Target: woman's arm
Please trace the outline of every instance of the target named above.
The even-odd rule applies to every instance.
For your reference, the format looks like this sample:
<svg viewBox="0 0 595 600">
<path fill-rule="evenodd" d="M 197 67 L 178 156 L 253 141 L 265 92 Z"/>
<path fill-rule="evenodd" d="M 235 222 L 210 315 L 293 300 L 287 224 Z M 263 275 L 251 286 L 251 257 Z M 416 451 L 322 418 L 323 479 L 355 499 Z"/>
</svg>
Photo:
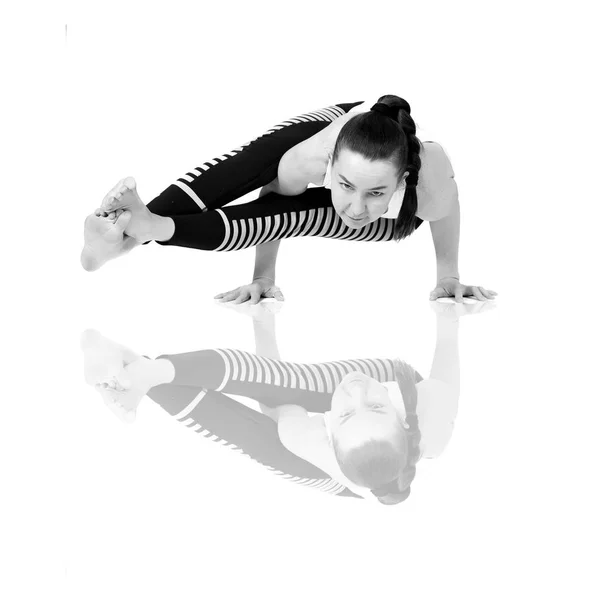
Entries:
<svg viewBox="0 0 595 600">
<path fill-rule="evenodd" d="M 442 191 L 441 211 L 447 214 L 435 220 L 430 220 L 430 227 L 435 249 L 437 272 L 437 284 L 443 277 L 459 277 L 458 262 L 458 255 L 460 235 L 460 207 L 458 197 L 458 191 L 455 180 L 451 177 L 447 184 L 447 189 Z"/>
<path fill-rule="evenodd" d="M 261 188 L 259 195 L 260 198 L 271 192 L 286 196 L 295 196 L 305 192 L 314 174 L 313 159 L 307 155 L 307 147 L 299 144 L 286 152 L 281 159 L 278 168 L 278 175 L 273 181 Z M 255 266 L 253 279 L 260 277 L 265 277 L 275 281 L 275 269 L 280 239 L 256 246 Z"/>
<path fill-rule="evenodd" d="M 425 458 L 435 458 L 441 455 L 451 438 L 458 409 L 460 382 L 458 339 L 458 321 L 451 322 L 437 313 L 436 343 L 433 362 L 429 379 L 424 379 L 416 385 L 418 397 L 417 407 L 420 431 L 422 435 L 420 447 Z"/>
</svg>

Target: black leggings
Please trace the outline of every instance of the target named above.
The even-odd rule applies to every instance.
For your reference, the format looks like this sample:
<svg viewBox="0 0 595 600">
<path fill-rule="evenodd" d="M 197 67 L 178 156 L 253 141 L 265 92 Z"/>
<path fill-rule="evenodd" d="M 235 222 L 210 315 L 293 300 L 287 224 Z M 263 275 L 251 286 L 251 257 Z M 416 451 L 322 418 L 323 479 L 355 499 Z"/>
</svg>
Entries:
<svg viewBox="0 0 595 600">
<path fill-rule="evenodd" d="M 353 229 L 345 225 L 333 208 L 330 189 L 313 187 L 296 196 L 285 196 L 272 193 L 251 202 L 233 206 L 225 205 L 275 180 L 280 159 L 291 148 L 327 127 L 330 123 L 362 102 L 335 105 L 290 119 L 274 127 L 257 138 L 186 173 L 148 204 L 149 210 L 155 214 L 172 218 L 175 224 L 175 233 L 169 241 L 156 243 L 213 251 L 227 251 L 238 250 L 285 238 L 311 236 L 360 241 L 389 241 L 395 239 L 396 219 L 380 219 L 359 229 Z M 418 218 L 417 227 L 424 221 Z"/>
<path fill-rule="evenodd" d="M 212 349 L 173 355 L 162 355 L 157 358 L 167 358 L 175 366 L 175 377 L 171 383 L 154 386 L 147 395 L 183 424 L 204 437 L 233 448 L 247 455 L 276 473 L 294 482 L 339 496 L 360 497 L 313 465 L 287 450 L 279 438 L 276 423 L 267 416 L 231 398 L 227 394 L 249 397 L 271 408 L 285 404 L 298 404 L 308 411 L 321 413 L 330 410 L 333 391 L 347 373 L 354 371 L 362 372 L 379 381 L 394 381 L 399 379 L 392 359 L 357 359 L 313 364 L 295 363 L 270 359 L 237 349 Z M 422 381 L 421 375 L 416 372 L 416 381 Z"/>
</svg>

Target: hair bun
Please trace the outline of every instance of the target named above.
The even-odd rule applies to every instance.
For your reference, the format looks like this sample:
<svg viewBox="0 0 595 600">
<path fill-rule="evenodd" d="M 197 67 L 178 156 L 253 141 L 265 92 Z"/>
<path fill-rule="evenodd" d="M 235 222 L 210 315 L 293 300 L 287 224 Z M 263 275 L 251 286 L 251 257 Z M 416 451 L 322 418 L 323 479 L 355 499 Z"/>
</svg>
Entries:
<svg viewBox="0 0 595 600">
<path fill-rule="evenodd" d="M 398 122 L 398 116 L 400 109 L 395 109 L 384 103 L 375 103 L 369 110 L 374 111 L 384 115 Z"/>
</svg>

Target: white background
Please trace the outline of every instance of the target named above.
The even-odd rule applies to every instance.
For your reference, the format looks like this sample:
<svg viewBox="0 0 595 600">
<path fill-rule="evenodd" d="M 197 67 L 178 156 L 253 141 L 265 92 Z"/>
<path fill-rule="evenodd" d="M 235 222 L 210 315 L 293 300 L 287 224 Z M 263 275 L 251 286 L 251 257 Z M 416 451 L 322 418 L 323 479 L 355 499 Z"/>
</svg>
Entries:
<svg viewBox="0 0 595 600">
<path fill-rule="evenodd" d="M 55 9 L 27 4 L 3 17 L 3 174 L 2 263 L 4 299 L 1 522 L 2 598 L 273 598 L 394 596 L 463 598 L 594 597 L 587 569 L 593 562 L 593 319 L 592 300 L 593 154 L 592 33 L 582 2 L 417 3 L 257 2 L 166 3 L 157 11 L 139 3 L 84 3 Z M 118 180 L 132 174 L 146 203 L 190 168 L 242 144 L 289 117 L 333 104 L 371 99 L 393 93 L 408 100 L 422 139 L 440 141 L 452 159 L 461 201 L 460 273 L 462 282 L 498 290 L 496 309 L 460 319 L 461 393 L 459 415 L 451 443 L 440 459 L 420 463 L 409 500 L 393 508 L 329 496 L 279 480 L 256 464 L 185 429 L 147 398 L 141 403 L 134 425 L 120 424 L 84 380 L 79 335 L 89 327 L 150 356 L 219 347 L 255 350 L 250 318 L 214 303 L 213 295 L 250 281 L 254 252 L 212 253 L 149 244 L 91 274 L 79 266 L 84 219 Z M 276 318 L 280 353 L 284 360 L 311 362 L 357 358 L 402 358 L 427 377 L 434 348 L 435 318 L 427 299 L 436 278 L 430 227 L 426 224 L 401 244 L 369 244 L 308 238 L 283 241 L 276 273 L 287 301 Z"/>
</svg>

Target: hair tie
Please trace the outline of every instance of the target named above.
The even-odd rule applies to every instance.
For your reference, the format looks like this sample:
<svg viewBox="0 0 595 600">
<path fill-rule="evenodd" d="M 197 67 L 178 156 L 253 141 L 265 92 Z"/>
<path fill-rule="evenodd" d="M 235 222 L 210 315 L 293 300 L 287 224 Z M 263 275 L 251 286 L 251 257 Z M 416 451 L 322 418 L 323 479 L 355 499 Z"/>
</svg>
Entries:
<svg viewBox="0 0 595 600">
<path fill-rule="evenodd" d="M 415 171 L 411 171 L 413 172 L 410 172 L 406 179 L 406 187 L 416 187 L 418 183 L 418 173 Z"/>
<path fill-rule="evenodd" d="M 396 109 L 396 111 L 392 108 L 386 104 L 382 103 L 377 103 L 372 106 L 370 110 L 377 112 L 394 120 L 398 122 L 398 116 L 400 109 Z"/>
</svg>

